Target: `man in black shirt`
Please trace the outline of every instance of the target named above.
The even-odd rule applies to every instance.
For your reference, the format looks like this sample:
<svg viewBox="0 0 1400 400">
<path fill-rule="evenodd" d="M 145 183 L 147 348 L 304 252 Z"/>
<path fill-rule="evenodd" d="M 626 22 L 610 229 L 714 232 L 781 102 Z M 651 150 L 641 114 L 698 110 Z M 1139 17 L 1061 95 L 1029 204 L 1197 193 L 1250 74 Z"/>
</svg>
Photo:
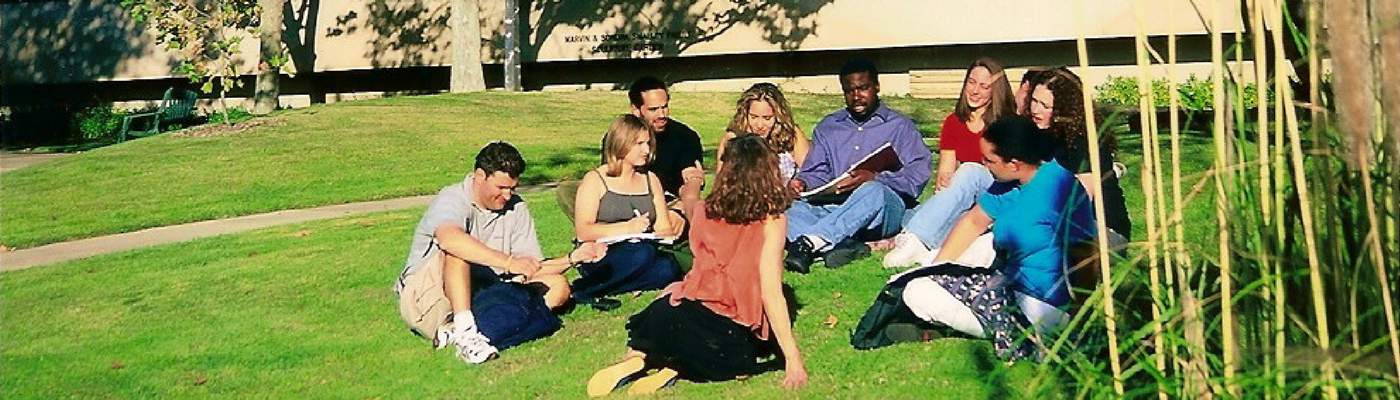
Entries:
<svg viewBox="0 0 1400 400">
<path fill-rule="evenodd" d="M 642 118 L 651 130 L 655 144 L 655 152 L 648 170 L 657 175 L 668 199 L 671 203 L 673 217 L 679 219 L 683 216 L 682 210 L 689 210 L 691 205 L 698 200 L 704 183 L 703 151 L 699 136 L 694 130 L 682 123 L 670 118 L 669 92 L 665 83 L 655 77 L 645 76 L 634 81 L 628 91 L 632 114 Z M 679 229 L 683 229 L 683 220 L 681 224 L 672 224 Z"/>
<path fill-rule="evenodd" d="M 656 174 L 660 180 L 663 188 L 670 199 L 683 198 L 682 194 L 687 190 L 693 189 L 697 195 L 703 182 L 703 170 L 700 165 L 703 160 L 702 147 L 699 136 L 694 130 L 679 121 L 670 118 L 669 99 L 669 92 L 665 83 L 654 77 L 647 76 L 634 81 L 629 90 L 629 99 L 631 103 L 631 112 L 645 121 L 653 134 L 656 147 L 653 161 L 650 166 L 650 171 Z"/>
</svg>

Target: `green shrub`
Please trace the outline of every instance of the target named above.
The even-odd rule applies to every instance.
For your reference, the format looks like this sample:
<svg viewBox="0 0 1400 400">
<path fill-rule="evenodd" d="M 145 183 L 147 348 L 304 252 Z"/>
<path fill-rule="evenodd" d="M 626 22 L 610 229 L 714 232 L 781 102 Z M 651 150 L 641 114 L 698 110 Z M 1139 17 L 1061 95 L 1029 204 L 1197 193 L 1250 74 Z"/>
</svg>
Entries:
<svg viewBox="0 0 1400 400">
<path fill-rule="evenodd" d="M 1097 93 L 1096 97 L 1096 101 L 1102 104 L 1107 104 L 1123 106 L 1128 106 L 1137 105 L 1139 101 L 1139 96 L 1136 78 L 1116 77 L 1111 76 L 1103 83 L 1095 87 Z"/>
<path fill-rule="evenodd" d="M 1095 87 L 1097 94 L 1097 101 L 1101 104 L 1108 104 L 1129 107 L 1137 107 L 1139 100 L 1137 78 L 1127 77 L 1110 77 L 1107 81 Z M 1168 81 L 1164 79 L 1156 79 L 1151 82 L 1151 88 L 1155 107 L 1169 107 L 1169 94 Z"/>
<path fill-rule="evenodd" d="M 1200 111 L 1212 109 L 1213 101 L 1213 83 L 1209 80 L 1198 79 L 1194 74 L 1184 82 L 1178 85 L 1177 89 L 1180 97 L 1180 105 L 1183 109 Z"/>
<path fill-rule="evenodd" d="M 228 110 L 228 120 L 234 123 L 236 123 L 251 119 L 253 116 L 250 112 L 240 107 L 230 107 Z M 215 108 L 210 110 L 207 123 L 225 123 L 225 114 L 219 109 Z"/>
<path fill-rule="evenodd" d="M 85 108 L 74 115 L 73 122 L 74 127 L 84 142 L 93 142 L 109 140 L 115 137 L 123 119 L 124 113 L 114 111 L 110 104 Z"/>
<path fill-rule="evenodd" d="M 1096 86 L 1096 101 L 1101 104 L 1129 107 L 1137 107 L 1139 100 L 1137 79 L 1133 77 L 1111 77 L 1103 83 Z M 1212 107 L 1213 87 L 1211 80 L 1198 78 L 1193 74 L 1184 82 L 1178 84 L 1179 105 L 1182 109 L 1196 111 L 1210 110 Z M 1161 108 L 1168 107 L 1170 103 L 1168 81 L 1162 77 L 1151 82 L 1155 106 Z M 1243 100 L 1246 108 L 1254 107 L 1259 104 L 1253 83 L 1246 85 Z M 1271 90 L 1267 95 L 1272 98 Z"/>
</svg>

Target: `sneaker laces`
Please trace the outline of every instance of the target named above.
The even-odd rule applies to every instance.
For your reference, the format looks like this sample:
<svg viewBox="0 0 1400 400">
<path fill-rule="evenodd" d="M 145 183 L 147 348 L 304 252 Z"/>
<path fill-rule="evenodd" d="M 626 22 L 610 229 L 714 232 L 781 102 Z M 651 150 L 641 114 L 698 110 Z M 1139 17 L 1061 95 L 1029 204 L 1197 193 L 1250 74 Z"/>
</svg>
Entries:
<svg viewBox="0 0 1400 400">
<path fill-rule="evenodd" d="M 489 344 L 489 339 L 478 332 L 474 331 L 469 331 L 462 334 L 457 335 L 457 356 L 461 359 L 469 363 L 476 364 L 483 363 L 493 358 L 497 355 L 498 351 L 495 347 Z"/>
</svg>

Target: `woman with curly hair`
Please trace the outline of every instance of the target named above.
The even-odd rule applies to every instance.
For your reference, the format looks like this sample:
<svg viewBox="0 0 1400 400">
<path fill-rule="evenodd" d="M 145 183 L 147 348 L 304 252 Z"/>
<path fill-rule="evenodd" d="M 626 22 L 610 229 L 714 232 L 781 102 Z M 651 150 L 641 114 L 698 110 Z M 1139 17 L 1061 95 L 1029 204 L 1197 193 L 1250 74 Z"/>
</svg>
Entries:
<svg viewBox="0 0 1400 400">
<path fill-rule="evenodd" d="M 785 366 L 784 387 L 795 388 L 804 385 L 808 376 L 793 333 L 789 309 L 782 290 L 782 260 L 786 226 L 785 212 L 794 196 L 780 175 L 778 157 L 765 140 L 752 134 L 729 139 L 720 158 L 727 166 L 717 174 L 713 191 L 703 201 L 694 204 L 690 244 L 695 256 L 693 269 L 681 281 L 669 286 L 661 296 L 627 322 L 629 351 L 623 361 L 596 372 L 588 382 L 587 392 L 591 397 L 604 395 L 629 382 L 631 394 L 652 393 L 679 378 L 695 381 L 720 381 L 760 373 L 766 366 L 757 359 L 772 353 L 775 341 Z"/>
<path fill-rule="evenodd" d="M 944 119 L 939 139 L 940 149 L 935 177 L 937 193 L 914 210 L 903 231 L 893 238 L 894 248 L 883 258 L 885 267 L 902 267 L 909 264 L 926 262 L 932 257 L 957 218 L 971 208 L 977 196 L 988 189 L 994 181 L 991 175 L 981 163 L 982 157 L 978 148 L 980 138 L 988 126 L 1005 116 L 1016 114 L 1014 97 L 1002 66 L 998 61 L 989 57 L 983 57 L 974 61 L 967 69 L 962 92 L 955 106 L 955 110 Z"/>
<path fill-rule="evenodd" d="M 737 110 L 726 130 L 725 136 L 720 142 L 717 154 L 723 154 L 726 144 L 729 140 L 741 135 L 751 134 L 763 138 L 777 153 L 784 182 L 792 178 L 805 159 L 810 149 L 811 143 L 794 121 L 791 110 L 778 86 L 765 82 L 755 84 L 742 93 L 737 103 Z M 715 168 L 717 172 L 725 165 L 720 161 Z"/>
<path fill-rule="evenodd" d="M 1028 98 L 1028 110 L 1030 118 L 1039 128 L 1056 138 L 1057 151 L 1054 156 L 1058 163 L 1073 172 L 1086 189 L 1092 189 L 1088 148 L 1088 140 L 1083 97 L 1082 84 L 1078 76 L 1065 67 L 1060 67 L 1044 73 L 1034 85 Z M 1118 173 L 1113 170 L 1116 141 L 1110 133 L 1100 136 L 1100 161 L 1102 194 L 1090 192 L 1090 198 L 1096 201 L 1102 201 L 1105 209 L 1105 224 L 1110 230 L 1110 237 L 1115 244 L 1127 243 L 1131 234 L 1131 222 L 1128 215 L 1123 191 L 1119 183 Z"/>
<path fill-rule="evenodd" d="M 1016 115 L 1027 116 L 1029 111 L 1027 100 L 1034 85 L 1042 81 L 1042 76 L 1050 70 L 1043 67 L 1031 67 L 1023 74 L 1015 94 Z"/>
</svg>

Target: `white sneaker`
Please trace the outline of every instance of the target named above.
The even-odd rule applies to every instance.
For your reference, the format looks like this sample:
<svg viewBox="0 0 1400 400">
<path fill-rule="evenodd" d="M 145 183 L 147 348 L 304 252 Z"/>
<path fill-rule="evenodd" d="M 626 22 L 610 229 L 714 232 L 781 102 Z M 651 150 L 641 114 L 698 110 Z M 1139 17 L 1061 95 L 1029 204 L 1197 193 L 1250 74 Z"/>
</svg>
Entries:
<svg viewBox="0 0 1400 400">
<path fill-rule="evenodd" d="M 492 359 L 497 356 L 498 350 L 489 343 L 489 339 L 476 330 L 470 330 L 472 331 L 460 332 L 453 334 L 457 348 L 457 357 L 469 363 L 476 364 L 483 363 Z"/>
<path fill-rule="evenodd" d="M 902 232 L 895 236 L 895 246 L 883 259 L 883 265 L 888 268 L 898 268 L 908 266 L 926 258 L 933 257 L 929 250 L 914 234 L 907 232 Z"/>
<path fill-rule="evenodd" d="M 453 343 L 454 334 L 455 330 L 452 323 L 445 323 L 439 326 L 432 340 L 432 345 L 435 350 L 440 350 Z"/>
</svg>

